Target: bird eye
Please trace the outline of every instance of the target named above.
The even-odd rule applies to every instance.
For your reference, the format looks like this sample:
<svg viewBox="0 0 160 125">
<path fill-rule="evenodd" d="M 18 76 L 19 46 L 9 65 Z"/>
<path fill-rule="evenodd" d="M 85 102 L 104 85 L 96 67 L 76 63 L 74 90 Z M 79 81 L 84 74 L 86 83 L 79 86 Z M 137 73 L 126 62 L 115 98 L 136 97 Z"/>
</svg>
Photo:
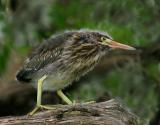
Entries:
<svg viewBox="0 0 160 125">
<path fill-rule="evenodd" d="M 105 37 L 101 37 L 101 42 L 105 41 L 107 39 Z"/>
</svg>

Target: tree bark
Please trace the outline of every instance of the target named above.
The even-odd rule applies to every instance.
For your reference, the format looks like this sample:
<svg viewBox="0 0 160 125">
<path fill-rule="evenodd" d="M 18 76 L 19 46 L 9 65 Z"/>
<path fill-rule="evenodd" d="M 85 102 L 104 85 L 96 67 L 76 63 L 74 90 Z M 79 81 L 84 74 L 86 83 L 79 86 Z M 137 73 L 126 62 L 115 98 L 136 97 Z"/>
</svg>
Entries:
<svg viewBox="0 0 160 125">
<path fill-rule="evenodd" d="M 54 110 L 49 110 L 41 111 L 32 116 L 24 116 L 10 117 L 12 116 L 6 117 L 1 117 L 0 120 L 0 124 L 3 125 L 29 125 L 77 125 L 139 125 L 139 121 L 138 117 L 131 113 L 128 109 L 123 106 L 117 101 L 114 99 L 105 102 L 86 104 L 64 105 L 56 105 Z"/>
</svg>

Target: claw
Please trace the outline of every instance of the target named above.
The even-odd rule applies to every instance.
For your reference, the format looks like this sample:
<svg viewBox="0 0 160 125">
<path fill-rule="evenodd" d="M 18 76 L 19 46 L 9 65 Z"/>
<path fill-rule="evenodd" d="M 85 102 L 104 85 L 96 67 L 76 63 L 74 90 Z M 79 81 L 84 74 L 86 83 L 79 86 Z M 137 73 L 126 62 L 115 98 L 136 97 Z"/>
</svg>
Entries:
<svg viewBox="0 0 160 125">
<path fill-rule="evenodd" d="M 32 111 L 27 114 L 27 116 L 33 116 L 33 114 L 35 114 L 40 108 L 40 106 L 36 106 Z"/>
<path fill-rule="evenodd" d="M 38 105 L 40 106 L 36 106 L 31 112 L 26 115 L 31 116 L 32 116 L 40 109 L 44 109 L 51 110 L 56 109 L 54 105 L 53 106 L 51 105 L 52 106 L 44 105 Z"/>
</svg>

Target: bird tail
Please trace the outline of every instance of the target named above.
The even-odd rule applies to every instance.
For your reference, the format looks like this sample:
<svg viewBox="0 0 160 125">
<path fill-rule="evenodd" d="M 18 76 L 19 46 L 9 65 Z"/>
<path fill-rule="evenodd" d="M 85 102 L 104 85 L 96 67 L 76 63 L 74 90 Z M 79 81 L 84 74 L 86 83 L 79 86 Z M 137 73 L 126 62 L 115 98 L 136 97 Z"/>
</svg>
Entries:
<svg viewBox="0 0 160 125">
<path fill-rule="evenodd" d="M 17 80 L 23 82 L 21 83 L 26 83 L 31 82 L 32 78 L 32 76 L 34 72 L 33 70 L 28 70 L 22 69 L 17 73 L 16 78 Z"/>
</svg>

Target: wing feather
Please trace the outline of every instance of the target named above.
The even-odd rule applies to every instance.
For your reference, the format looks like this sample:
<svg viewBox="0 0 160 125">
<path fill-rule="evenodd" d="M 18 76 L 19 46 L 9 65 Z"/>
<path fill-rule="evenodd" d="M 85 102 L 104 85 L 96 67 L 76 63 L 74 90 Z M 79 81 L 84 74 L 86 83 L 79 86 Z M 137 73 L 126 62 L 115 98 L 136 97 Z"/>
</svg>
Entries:
<svg viewBox="0 0 160 125">
<path fill-rule="evenodd" d="M 31 55 L 26 61 L 23 68 L 19 71 L 16 77 L 19 81 L 23 81 L 28 82 L 32 79 L 37 71 L 43 68 L 49 64 L 50 64 L 57 60 L 60 56 L 62 54 L 65 43 L 69 37 L 70 36 L 72 36 L 72 33 L 66 33 L 64 34 L 58 35 L 49 39 L 44 41 Z"/>
</svg>

